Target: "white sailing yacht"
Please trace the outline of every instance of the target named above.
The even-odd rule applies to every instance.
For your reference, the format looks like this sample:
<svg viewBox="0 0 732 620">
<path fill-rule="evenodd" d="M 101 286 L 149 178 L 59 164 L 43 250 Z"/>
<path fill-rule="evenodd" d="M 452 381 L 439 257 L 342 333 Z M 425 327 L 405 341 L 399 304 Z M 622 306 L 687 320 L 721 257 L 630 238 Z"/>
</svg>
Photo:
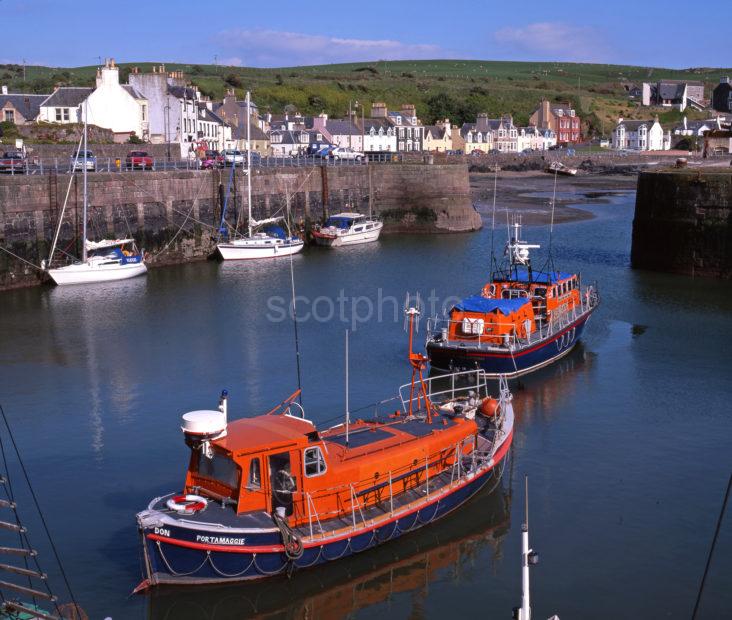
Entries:
<svg viewBox="0 0 732 620">
<path fill-rule="evenodd" d="M 142 252 L 137 250 L 134 239 L 127 238 L 110 240 L 93 241 L 87 240 L 88 201 L 87 166 L 83 166 L 83 212 L 82 253 L 81 260 L 62 267 L 51 268 L 68 199 L 73 178 L 72 174 L 63 207 L 61 212 L 47 263 L 41 264 L 56 285 L 95 283 L 126 279 L 144 274 L 147 270 Z M 83 153 L 87 153 L 87 111 L 85 102 L 83 141 Z M 76 159 L 72 170 L 76 168 L 81 149 L 77 148 Z"/>
<path fill-rule="evenodd" d="M 246 163 L 247 191 L 248 223 L 248 232 L 246 236 L 224 241 L 217 243 L 217 249 L 223 260 L 238 260 L 272 258 L 291 255 L 301 251 L 304 246 L 303 240 L 293 236 L 289 236 L 280 227 L 274 230 L 255 232 L 256 229 L 269 224 L 273 224 L 283 219 L 282 217 L 268 218 L 264 220 L 257 221 L 253 219 L 252 214 L 250 127 L 250 92 L 246 93 Z M 225 225 L 225 211 L 222 215 L 222 229 Z"/>
</svg>

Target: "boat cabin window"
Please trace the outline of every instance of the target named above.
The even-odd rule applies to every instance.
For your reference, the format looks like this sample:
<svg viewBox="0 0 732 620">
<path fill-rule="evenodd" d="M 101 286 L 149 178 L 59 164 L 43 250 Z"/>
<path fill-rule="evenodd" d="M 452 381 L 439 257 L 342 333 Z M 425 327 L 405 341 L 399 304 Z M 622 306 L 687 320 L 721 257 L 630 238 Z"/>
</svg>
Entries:
<svg viewBox="0 0 732 620">
<path fill-rule="evenodd" d="M 464 317 L 462 323 L 462 330 L 464 334 L 471 335 L 480 335 L 483 333 L 485 324 L 484 319 L 478 318 L 472 318 Z"/>
<path fill-rule="evenodd" d="M 519 289 L 504 289 L 501 294 L 503 299 L 512 299 L 523 298 L 527 297 L 527 291 Z"/>
<path fill-rule="evenodd" d="M 240 470 L 234 461 L 230 458 L 215 451 L 210 459 L 203 454 L 199 455 L 197 473 L 201 476 L 212 479 L 232 489 L 237 489 L 239 485 Z"/>
<path fill-rule="evenodd" d="M 534 295 L 537 297 L 546 297 L 547 292 L 547 288 L 542 288 L 538 287 L 534 289 Z"/>
<path fill-rule="evenodd" d="M 354 232 L 361 232 L 363 230 L 363 226 L 357 226 L 359 227 L 354 227 Z"/>
<path fill-rule="evenodd" d="M 250 489 L 261 489 L 261 467 L 259 458 L 253 458 L 250 462 L 249 472 L 249 476 L 247 488 Z"/>
<path fill-rule="evenodd" d="M 319 447 L 312 447 L 304 450 L 304 468 L 306 477 L 313 477 L 325 473 L 326 469 L 326 464 L 322 453 Z"/>
</svg>

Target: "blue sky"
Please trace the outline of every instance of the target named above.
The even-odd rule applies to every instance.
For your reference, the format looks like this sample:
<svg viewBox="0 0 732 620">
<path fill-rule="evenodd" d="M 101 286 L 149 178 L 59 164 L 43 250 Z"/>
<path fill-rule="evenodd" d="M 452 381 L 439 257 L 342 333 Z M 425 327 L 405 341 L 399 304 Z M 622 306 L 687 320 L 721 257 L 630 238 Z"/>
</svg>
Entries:
<svg viewBox="0 0 732 620">
<path fill-rule="evenodd" d="M 110 2 L 82 0 L 0 0 L 0 19 L 3 44 L 0 48 L 0 62 L 22 62 L 55 66 L 97 65 L 99 57 L 114 57 L 118 62 L 152 61 L 214 63 L 248 66 L 284 66 L 368 60 L 454 58 L 504 60 L 553 60 L 646 65 L 676 68 L 732 66 L 732 49 L 720 42 L 727 40 L 732 14 L 732 0 L 707 0 L 701 8 L 687 2 L 646 0 L 508 2 L 456 0 L 405 2 L 375 0 L 361 1 L 280 0 L 276 3 L 217 0 L 210 2 L 180 0 L 173 2 Z"/>
</svg>

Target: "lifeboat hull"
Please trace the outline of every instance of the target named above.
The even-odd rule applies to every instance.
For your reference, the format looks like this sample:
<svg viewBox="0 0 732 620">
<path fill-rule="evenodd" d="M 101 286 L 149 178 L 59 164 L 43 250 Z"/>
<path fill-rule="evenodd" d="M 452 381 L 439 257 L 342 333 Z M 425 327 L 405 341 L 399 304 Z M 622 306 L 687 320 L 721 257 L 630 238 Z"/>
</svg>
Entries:
<svg viewBox="0 0 732 620">
<path fill-rule="evenodd" d="M 158 498 L 151 503 L 149 510 L 137 515 L 143 550 L 143 574 L 147 578 L 136 588 L 137 592 L 158 584 L 193 584 L 251 580 L 289 573 L 294 570 L 308 568 L 350 556 L 375 547 L 434 522 L 458 508 L 491 482 L 498 483 L 513 436 L 513 411 L 504 426 L 505 434 L 492 459 L 481 467 L 438 489 L 413 504 L 397 507 L 389 514 L 323 535 L 319 534 L 305 538 L 303 555 L 291 561 L 285 553 L 280 532 L 272 523 L 267 527 L 232 530 L 210 523 L 196 527 L 189 521 L 178 525 L 153 508 L 166 498 Z"/>
<path fill-rule="evenodd" d="M 555 334 L 540 342 L 535 342 L 521 348 L 516 348 L 511 351 L 497 347 L 491 350 L 467 343 L 438 342 L 434 340 L 429 340 L 426 347 L 433 369 L 439 371 L 480 368 L 490 377 L 504 376 L 513 378 L 528 374 L 546 366 L 560 359 L 570 353 L 580 339 L 590 314 L 587 313 Z"/>
</svg>

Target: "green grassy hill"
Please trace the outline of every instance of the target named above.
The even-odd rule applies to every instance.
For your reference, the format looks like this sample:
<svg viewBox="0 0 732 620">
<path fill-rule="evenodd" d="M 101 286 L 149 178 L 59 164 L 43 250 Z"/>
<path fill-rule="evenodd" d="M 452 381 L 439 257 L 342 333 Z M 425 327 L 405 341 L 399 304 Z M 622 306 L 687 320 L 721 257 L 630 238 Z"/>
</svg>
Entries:
<svg viewBox="0 0 732 620">
<path fill-rule="evenodd" d="M 446 60 L 386 61 L 266 69 L 166 63 L 166 70 L 181 70 L 207 95 L 218 100 L 228 88 L 235 88 L 239 97 L 249 88 L 261 110 L 281 112 L 288 104 L 307 114 L 324 112 L 341 117 L 351 101 L 366 105 L 367 116 L 373 101 L 384 101 L 392 109 L 406 102 L 414 103 L 423 122 L 430 123 L 440 117 L 449 117 L 455 124 L 473 120 L 478 112 L 485 112 L 494 117 L 504 113 L 512 113 L 517 124 L 526 124 L 529 116 L 541 98 L 570 101 L 580 110 L 584 120 L 586 133 L 607 134 L 619 116 L 630 118 L 650 117 L 655 112 L 638 108 L 637 104 L 628 100 L 624 84 L 664 78 L 698 80 L 707 83 L 707 97 L 722 75 L 732 74 L 732 68 L 696 68 L 679 70 L 617 65 Z M 55 84 L 70 85 L 93 85 L 96 67 L 58 68 L 28 66 L 24 82 L 22 66 L 0 64 L 0 83 L 8 85 L 12 92 L 50 92 Z M 137 66 L 142 71 L 149 71 L 154 63 L 128 63 L 120 65 L 123 82 L 132 66 Z M 674 123 L 682 116 L 677 112 L 659 110 L 662 122 Z M 706 114 L 689 112 L 690 118 L 702 117 Z"/>
</svg>

